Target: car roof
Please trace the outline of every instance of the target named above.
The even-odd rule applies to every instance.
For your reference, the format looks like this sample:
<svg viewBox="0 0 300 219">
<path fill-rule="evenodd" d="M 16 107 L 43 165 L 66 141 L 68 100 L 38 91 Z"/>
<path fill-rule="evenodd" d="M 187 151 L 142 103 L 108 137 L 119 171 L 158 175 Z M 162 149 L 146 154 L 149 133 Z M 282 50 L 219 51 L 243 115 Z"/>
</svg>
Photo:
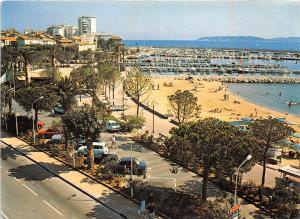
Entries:
<svg viewBox="0 0 300 219">
<path fill-rule="evenodd" d="M 108 120 L 109 123 L 117 123 L 117 121 L 113 120 Z"/>
<path fill-rule="evenodd" d="M 121 161 L 131 161 L 131 157 L 124 157 L 119 160 Z M 132 159 L 134 160 L 132 161 L 136 161 L 138 159 L 133 157 Z"/>
<path fill-rule="evenodd" d="M 97 146 L 105 146 L 107 144 L 104 142 L 93 142 L 92 145 Z"/>
</svg>

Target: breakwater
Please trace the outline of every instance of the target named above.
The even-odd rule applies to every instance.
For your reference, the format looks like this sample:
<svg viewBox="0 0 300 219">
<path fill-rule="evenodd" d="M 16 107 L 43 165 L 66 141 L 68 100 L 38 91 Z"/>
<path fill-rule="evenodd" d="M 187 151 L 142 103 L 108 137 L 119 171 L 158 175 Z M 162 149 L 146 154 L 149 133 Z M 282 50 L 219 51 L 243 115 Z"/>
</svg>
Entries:
<svg viewBox="0 0 300 219">
<path fill-rule="evenodd" d="M 231 83 L 269 83 L 296 84 L 300 84 L 300 78 L 298 77 L 273 77 L 253 76 L 234 76 L 236 77 L 228 76 L 198 76 L 194 78 L 201 79 L 207 81 L 215 81 Z M 186 77 L 186 79 L 193 78 L 193 77 L 188 76 L 190 77 Z"/>
</svg>

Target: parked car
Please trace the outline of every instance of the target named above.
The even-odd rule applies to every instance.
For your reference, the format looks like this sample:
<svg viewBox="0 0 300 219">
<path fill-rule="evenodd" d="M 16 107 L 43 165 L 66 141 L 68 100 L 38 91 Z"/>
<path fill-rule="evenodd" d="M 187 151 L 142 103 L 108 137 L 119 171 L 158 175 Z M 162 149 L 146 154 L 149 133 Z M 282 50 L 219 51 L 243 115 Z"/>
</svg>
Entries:
<svg viewBox="0 0 300 219">
<path fill-rule="evenodd" d="M 55 130 L 51 128 L 47 128 L 49 129 L 42 129 L 38 130 L 38 136 L 41 138 L 49 139 L 54 135 L 59 134 L 63 134 L 63 131 Z"/>
<path fill-rule="evenodd" d="M 93 142 L 92 144 L 93 146 L 94 158 L 102 158 L 104 156 L 108 155 L 109 151 L 108 148 L 107 143 L 103 142 Z M 88 152 L 87 146 L 82 146 L 78 148 L 77 153 L 78 154 L 82 154 L 83 156 L 87 156 Z"/>
<path fill-rule="evenodd" d="M 130 174 L 131 168 L 131 157 L 122 157 L 118 162 L 117 166 L 116 171 L 121 174 Z M 133 168 L 133 174 L 136 175 L 145 175 L 147 171 L 147 165 L 145 161 L 140 161 L 136 158 L 132 158 Z"/>
<path fill-rule="evenodd" d="M 113 120 L 108 120 L 106 126 L 107 133 L 108 132 L 113 132 L 120 131 L 121 129 L 121 127 L 119 123 Z"/>
<path fill-rule="evenodd" d="M 40 120 L 38 120 L 37 125 L 38 129 L 42 129 L 41 128 L 45 127 L 45 122 Z"/>
<path fill-rule="evenodd" d="M 64 114 L 64 110 L 61 105 L 56 105 L 53 109 L 55 113 L 60 114 Z"/>
<path fill-rule="evenodd" d="M 119 159 L 117 154 L 109 154 L 100 162 L 103 163 L 115 161 L 116 163 Z"/>
<path fill-rule="evenodd" d="M 65 138 L 63 134 L 55 134 L 51 137 L 50 142 L 56 144 L 60 144 L 64 143 L 65 139 Z"/>
</svg>

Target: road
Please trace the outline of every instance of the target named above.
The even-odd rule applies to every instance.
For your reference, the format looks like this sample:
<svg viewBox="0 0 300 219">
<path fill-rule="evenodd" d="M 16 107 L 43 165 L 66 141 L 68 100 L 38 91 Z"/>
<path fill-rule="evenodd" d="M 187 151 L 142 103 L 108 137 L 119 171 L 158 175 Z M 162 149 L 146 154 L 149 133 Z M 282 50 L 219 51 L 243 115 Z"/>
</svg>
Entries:
<svg viewBox="0 0 300 219">
<path fill-rule="evenodd" d="M 119 218 L 121 217 L 108 209 L 53 175 L 49 172 L 40 167 L 25 157 L 17 153 L 5 145 L 0 142 L 1 152 L 1 214 L 0 218 L 7 219 L 9 218 L 14 219 L 22 218 L 39 219 L 68 218 L 72 219 L 87 218 L 106 218 L 108 219 Z"/>
</svg>

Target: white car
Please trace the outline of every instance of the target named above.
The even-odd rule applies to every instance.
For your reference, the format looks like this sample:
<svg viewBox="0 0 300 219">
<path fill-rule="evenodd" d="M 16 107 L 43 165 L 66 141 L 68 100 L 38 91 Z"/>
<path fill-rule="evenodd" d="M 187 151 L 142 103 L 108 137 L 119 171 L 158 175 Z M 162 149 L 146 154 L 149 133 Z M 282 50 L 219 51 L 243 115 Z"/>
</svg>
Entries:
<svg viewBox="0 0 300 219">
<path fill-rule="evenodd" d="M 94 157 L 97 158 L 102 158 L 104 156 L 108 155 L 109 151 L 108 148 L 107 143 L 103 142 L 93 142 L 92 145 L 93 145 Z M 88 152 L 87 146 L 82 146 L 78 148 L 77 153 L 80 154 L 84 154 L 82 155 L 87 156 Z"/>
<path fill-rule="evenodd" d="M 119 123 L 113 120 L 109 120 L 108 122 L 107 120 L 106 129 L 109 133 L 110 132 L 120 131 L 121 129 L 121 127 Z"/>
</svg>

